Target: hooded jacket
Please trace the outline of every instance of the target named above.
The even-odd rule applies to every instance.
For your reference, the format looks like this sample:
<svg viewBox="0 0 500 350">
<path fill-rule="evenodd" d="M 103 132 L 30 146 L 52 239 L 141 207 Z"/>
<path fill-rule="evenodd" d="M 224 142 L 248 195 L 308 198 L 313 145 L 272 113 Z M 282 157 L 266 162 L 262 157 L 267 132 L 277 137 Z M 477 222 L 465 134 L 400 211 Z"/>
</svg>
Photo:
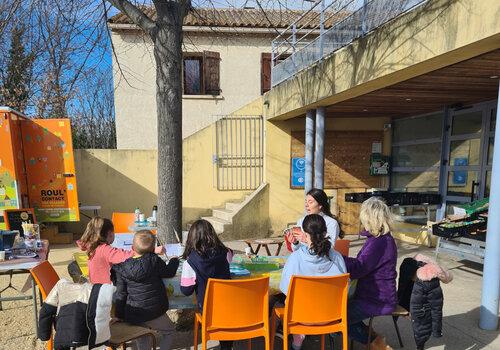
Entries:
<svg viewBox="0 0 500 350">
<path fill-rule="evenodd" d="M 431 334 L 435 337 L 442 337 L 442 311 L 444 299 L 441 287 L 439 282 L 448 283 L 452 281 L 453 276 L 442 268 L 432 259 L 423 255 L 419 254 L 414 258 L 420 266 L 416 271 L 416 278 L 411 295 L 410 304 L 410 311 L 415 341 L 418 349 L 423 349 L 426 341 L 430 338 Z"/>
<path fill-rule="evenodd" d="M 181 280 L 181 292 L 185 295 L 191 295 L 196 292 L 198 308 L 202 311 L 203 307 L 205 292 L 209 278 L 226 279 L 230 279 L 230 273 L 229 264 L 232 259 L 232 252 L 228 249 L 222 249 L 217 251 L 212 252 L 206 256 L 202 256 L 194 251 L 189 254 L 186 261 L 183 265 Z"/>
<path fill-rule="evenodd" d="M 397 249 L 394 239 L 390 233 L 385 234 L 378 237 L 372 236 L 367 230 L 360 233 L 367 238 L 356 258 L 344 257 L 348 273 L 350 273 L 351 279 L 358 279 L 354 298 L 362 307 L 368 316 L 388 315 L 394 311 L 397 305 L 396 279 Z"/>
<path fill-rule="evenodd" d="M 116 316 L 132 324 L 140 324 L 157 318 L 166 312 L 169 307 L 168 299 L 165 287 L 162 279 L 174 277 L 176 273 L 179 263 L 178 258 L 172 258 L 167 265 L 158 255 L 151 253 L 146 253 L 145 255 L 136 258 L 132 257 L 123 262 L 112 267 L 112 279 L 117 288 L 115 299 Z"/>
<path fill-rule="evenodd" d="M 97 284 L 93 285 L 89 283 L 79 284 L 60 279 L 48 295 L 40 310 L 37 337 L 44 342 L 50 339 L 53 326 L 55 330 L 54 343 L 54 349 L 69 349 L 87 345 L 91 349 L 107 342 L 110 338 L 110 331 L 109 324 L 111 319 L 110 315 L 112 304 L 112 298 L 115 288 L 109 284 Z"/>
<path fill-rule="evenodd" d="M 304 245 L 300 245 L 300 247 L 290 255 L 285 265 L 281 276 L 280 289 L 284 294 L 287 294 L 290 281 L 292 276 L 335 276 L 346 273 L 346 267 L 343 258 L 339 253 L 332 249 L 330 249 L 328 258 L 325 256 L 321 257 L 310 251 L 309 248 Z"/>
</svg>

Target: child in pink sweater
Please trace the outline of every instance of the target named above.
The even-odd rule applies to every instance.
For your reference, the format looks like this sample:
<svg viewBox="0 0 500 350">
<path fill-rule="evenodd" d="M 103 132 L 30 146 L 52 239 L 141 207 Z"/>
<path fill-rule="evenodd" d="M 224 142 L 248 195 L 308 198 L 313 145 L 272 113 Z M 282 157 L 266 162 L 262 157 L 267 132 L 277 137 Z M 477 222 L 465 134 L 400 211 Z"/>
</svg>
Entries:
<svg viewBox="0 0 500 350">
<path fill-rule="evenodd" d="M 134 251 L 117 248 L 111 246 L 115 237 L 113 224 L 111 220 L 99 217 L 94 217 L 88 224 L 82 237 L 77 243 L 81 250 L 86 251 L 89 258 L 88 262 L 89 276 L 90 282 L 94 284 L 111 284 L 110 274 L 111 266 L 122 262 L 134 255 Z M 155 253 L 160 254 L 164 253 L 164 247 L 156 247 Z"/>
</svg>

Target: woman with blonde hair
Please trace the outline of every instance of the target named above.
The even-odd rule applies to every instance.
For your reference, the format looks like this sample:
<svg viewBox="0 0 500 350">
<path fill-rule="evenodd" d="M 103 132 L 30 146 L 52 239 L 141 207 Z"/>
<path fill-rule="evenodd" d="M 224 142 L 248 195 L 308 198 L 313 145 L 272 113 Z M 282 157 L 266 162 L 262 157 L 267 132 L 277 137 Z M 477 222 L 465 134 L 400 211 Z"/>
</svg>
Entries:
<svg viewBox="0 0 500 350">
<path fill-rule="evenodd" d="M 354 297 L 349 301 L 348 310 L 349 337 L 363 344 L 371 343 L 370 348 L 374 350 L 381 349 L 391 349 L 379 335 L 368 340 L 368 328 L 362 321 L 366 319 L 375 316 L 392 314 L 397 305 L 396 277 L 397 247 L 391 232 L 393 224 L 393 215 L 384 201 L 376 197 L 371 197 L 362 204 L 360 212 L 360 220 L 365 230 L 360 234 L 368 238 L 356 258 L 344 257 L 347 269 L 352 279 L 358 279 Z"/>
</svg>

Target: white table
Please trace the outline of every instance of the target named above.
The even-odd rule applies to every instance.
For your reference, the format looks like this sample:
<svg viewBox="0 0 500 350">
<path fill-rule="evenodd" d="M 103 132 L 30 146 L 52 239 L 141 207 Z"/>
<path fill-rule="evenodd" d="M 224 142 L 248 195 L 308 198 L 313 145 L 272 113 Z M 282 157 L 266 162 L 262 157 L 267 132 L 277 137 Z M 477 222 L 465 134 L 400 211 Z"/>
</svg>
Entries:
<svg viewBox="0 0 500 350">
<path fill-rule="evenodd" d="M 127 227 L 130 232 L 137 232 L 143 230 L 157 231 L 157 226 L 141 225 L 134 224 Z"/>
<path fill-rule="evenodd" d="M 31 269 L 47 259 L 49 248 L 49 243 L 47 240 L 43 240 L 43 247 L 38 253 L 38 258 L 21 258 L 0 262 L 0 275 L 9 275 L 9 284 L 0 291 L 0 312 L 2 309 L 2 301 L 28 300 L 32 299 L 33 301 L 35 324 L 38 329 L 38 314 L 37 305 L 36 284 L 30 274 L 30 269 Z M 19 274 L 29 274 L 29 276 L 23 288 L 19 290 L 12 285 L 12 276 Z M 28 290 L 30 282 L 31 282 L 32 295 L 22 295 L 10 297 L 1 297 L 1 293 L 8 289 L 13 289 L 17 291 L 21 294 Z"/>
</svg>

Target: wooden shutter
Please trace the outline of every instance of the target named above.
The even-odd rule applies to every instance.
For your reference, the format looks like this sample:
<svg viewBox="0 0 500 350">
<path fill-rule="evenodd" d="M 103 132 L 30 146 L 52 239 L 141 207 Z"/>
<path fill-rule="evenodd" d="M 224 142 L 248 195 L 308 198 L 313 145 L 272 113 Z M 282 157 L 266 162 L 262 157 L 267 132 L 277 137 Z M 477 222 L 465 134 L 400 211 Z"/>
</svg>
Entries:
<svg viewBox="0 0 500 350">
<path fill-rule="evenodd" d="M 220 55 L 218 52 L 204 51 L 203 69 L 204 79 L 204 90 L 205 94 L 219 95 L 221 91 L 220 86 Z"/>
<path fill-rule="evenodd" d="M 272 61 L 272 57 L 271 53 L 262 53 L 261 58 L 261 94 L 263 94 L 271 89 L 271 73 Z"/>
</svg>

